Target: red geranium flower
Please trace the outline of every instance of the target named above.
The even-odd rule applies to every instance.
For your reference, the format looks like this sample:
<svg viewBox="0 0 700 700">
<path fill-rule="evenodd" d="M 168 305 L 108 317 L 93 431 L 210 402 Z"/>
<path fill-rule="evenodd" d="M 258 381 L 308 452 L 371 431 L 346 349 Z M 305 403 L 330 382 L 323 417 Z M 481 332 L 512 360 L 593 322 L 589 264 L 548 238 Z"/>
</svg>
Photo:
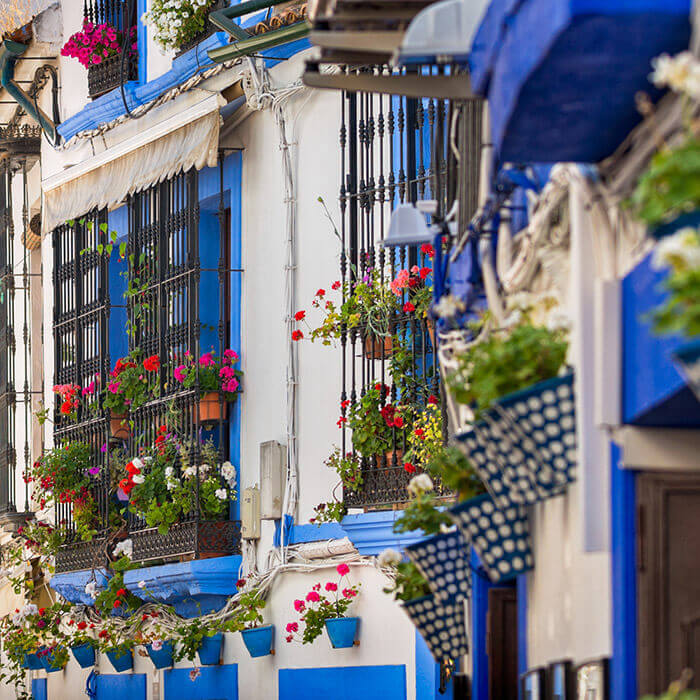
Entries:
<svg viewBox="0 0 700 700">
<path fill-rule="evenodd" d="M 396 416 L 394 420 L 394 426 L 398 428 L 402 428 L 404 425 L 404 421 L 402 417 L 400 416 Z"/>
<path fill-rule="evenodd" d="M 297 341 L 302 340 L 304 336 L 302 331 L 300 330 L 294 330 L 291 335 L 291 337 L 293 341 Z"/>
<path fill-rule="evenodd" d="M 119 588 L 117 592 L 117 595 L 121 597 L 125 597 L 127 594 L 127 590 L 123 588 Z"/>
<path fill-rule="evenodd" d="M 83 630 L 87 628 L 87 622 L 83 621 L 81 621 L 77 623 L 77 627 L 79 630 Z"/>
<path fill-rule="evenodd" d="M 429 267 L 422 267 L 419 272 L 420 277 L 423 281 L 424 280 L 432 273 L 432 269 Z"/>
<path fill-rule="evenodd" d="M 315 296 L 321 297 L 325 296 L 326 292 L 325 290 L 321 288 L 322 289 L 318 289 Z"/>
<path fill-rule="evenodd" d="M 157 371 L 160 367 L 160 361 L 158 355 L 152 355 L 144 360 L 143 365 L 146 370 L 150 372 Z"/>
<path fill-rule="evenodd" d="M 434 395 L 432 394 L 428 397 L 427 402 L 428 404 L 432 404 L 434 405 L 438 403 L 438 398 Z"/>
<path fill-rule="evenodd" d="M 431 244 L 425 243 L 421 245 L 421 253 L 422 253 L 430 258 L 434 257 L 435 253 L 435 249 L 434 248 Z"/>
<path fill-rule="evenodd" d="M 67 400 L 68 401 L 63 402 L 60 408 L 60 412 L 65 415 L 67 415 L 71 413 L 73 409 L 73 404 L 71 401 Z"/>
<path fill-rule="evenodd" d="M 305 310 L 301 310 L 297 312 L 296 313 L 294 317 L 296 321 L 300 321 L 304 319 L 305 317 Z"/>
<path fill-rule="evenodd" d="M 404 469 L 407 473 L 411 474 L 415 473 L 416 469 L 416 467 L 411 463 L 410 462 L 406 462 L 405 464 L 404 462 Z"/>
<path fill-rule="evenodd" d="M 340 281 L 336 281 L 332 283 L 331 287 L 334 291 L 335 290 L 339 289 L 341 285 Z"/>
<path fill-rule="evenodd" d="M 113 604 L 113 606 L 115 609 L 120 607 L 121 605 L 121 601 L 118 599 L 116 599 Z"/>
<path fill-rule="evenodd" d="M 415 311 L 415 306 L 414 304 L 410 302 L 406 302 L 403 306 L 403 311 L 406 313 L 411 313 Z"/>
</svg>

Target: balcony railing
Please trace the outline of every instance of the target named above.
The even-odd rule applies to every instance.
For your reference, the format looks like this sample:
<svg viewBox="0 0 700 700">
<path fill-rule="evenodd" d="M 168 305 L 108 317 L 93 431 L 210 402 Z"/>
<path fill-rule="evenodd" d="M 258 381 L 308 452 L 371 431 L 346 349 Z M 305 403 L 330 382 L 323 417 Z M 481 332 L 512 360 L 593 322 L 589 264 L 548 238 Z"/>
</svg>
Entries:
<svg viewBox="0 0 700 700">
<path fill-rule="evenodd" d="M 101 63 L 88 67 L 88 92 L 90 97 L 95 98 L 112 90 L 131 80 L 138 80 L 138 64 L 139 56 L 138 47 L 133 48 L 137 41 L 137 33 L 136 28 L 139 20 L 138 15 L 137 0 L 84 0 L 84 19 L 96 25 L 105 24 L 117 31 L 121 47 L 119 52 L 106 58 Z"/>
<path fill-rule="evenodd" d="M 381 283 L 386 285 L 402 270 L 433 265 L 428 255 L 416 247 L 384 248 L 382 243 L 387 232 L 392 211 L 397 205 L 425 199 L 439 199 L 443 211 L 454 196 L 454 182 L 436 189 L 435 180 L 445 183 L 450 173 L 446 133 L 451 106 L 447 100 L 405 98 L 401 96 L 366 93 L 344 93 L 342 97 L 340 136 L 342 178 L 340 196 L 342 252 L 340 270 L 342 282 L 351 285 L 374 271 L 379 273 Z M 428 400 L 442 402 L 433 322 L 408 313 L 398 313 L 390 323 L 393 348 L 381 348 L 385 341 L 363 327 L 343 328 L 341 333 L 342 379 L 341 405 L 353 406 L 377 383 L 390 386 L 387 403 L 407 402 L 420 409 Z M 406 429 L 394 428 L 392 449 L 384 454 L 362 458 L 362 485 L 354 491 L 345 489 L 344 502 L 347 507 L 386 508 L 407 502 L 406 486 L 420 464 L 403 465 L 408 442 Z M 404 353 L 403 366 L 410 379 L 402 390 L 392 378 L 391 355 L 398 352 Z M 343 430 L 342 454 L 352 449 L 351 431 Z M 398 301 L 402 308 L 410 298 L 407 288 Z M 343 418 L 352 409 L 342 408 Z M 446 425 L 442 425 L 443 437 L 447 437 Z M 379 66 L 376 71 L 389 72 Z"/>
</svg>

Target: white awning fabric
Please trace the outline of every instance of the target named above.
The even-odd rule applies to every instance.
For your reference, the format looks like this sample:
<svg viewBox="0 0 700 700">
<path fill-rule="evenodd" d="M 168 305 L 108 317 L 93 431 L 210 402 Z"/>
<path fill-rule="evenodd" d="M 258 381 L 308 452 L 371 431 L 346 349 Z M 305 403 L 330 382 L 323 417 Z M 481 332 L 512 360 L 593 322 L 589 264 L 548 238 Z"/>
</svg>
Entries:
<svg viewBox="0 0 700 700">
<path fill-rule="evenodd" d="M 196 106 L 88 160 L 43 181 L 44 201 L 42 223 L 42 234 L 46 234 L 67 221 L 79 217 L 96 208 L 114 208 L 120 205 L 127 196 L 163 181 L 180 171 L 194 168 L 215 167 L 217 160 L 221 117 L 219 113 L 220 96 L 212 96 Z"/>
</svg>

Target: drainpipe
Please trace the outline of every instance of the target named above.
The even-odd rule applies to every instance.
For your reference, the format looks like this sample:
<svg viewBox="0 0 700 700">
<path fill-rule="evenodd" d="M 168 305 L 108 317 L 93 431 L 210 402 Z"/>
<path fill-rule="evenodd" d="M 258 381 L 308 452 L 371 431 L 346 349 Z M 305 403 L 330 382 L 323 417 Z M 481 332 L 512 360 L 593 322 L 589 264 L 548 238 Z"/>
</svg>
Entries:
<svg viewBox="0 0 700 700">
<path fill-rule="evenodd" d="M 50 119 L 39 107 L 37 101 L 28 95 L 14 80 L 15 69 L 18 58 L 27 50 L 28 46 L 9 40 L 4 40 L 0 46 L 0 84 L 26 112 L 30 116 L 38 122 L 52 146 L 59 145 L 61 138 L 57 131 L 58 115 L 58 84 L 56 71 L 52 66 L 45 66 L 51 74 L 53 82 L 53 98 L 54 120 Z"/>
</svg>

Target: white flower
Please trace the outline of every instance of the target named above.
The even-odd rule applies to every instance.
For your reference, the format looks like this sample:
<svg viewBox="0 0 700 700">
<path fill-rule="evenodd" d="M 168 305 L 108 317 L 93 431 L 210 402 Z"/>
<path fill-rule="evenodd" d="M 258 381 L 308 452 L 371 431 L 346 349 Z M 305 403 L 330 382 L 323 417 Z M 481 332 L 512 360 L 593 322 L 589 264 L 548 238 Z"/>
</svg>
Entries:
<svg viewBox="0 0 700 700">
<path fill-rule="evenodd" d="M 449 293 L 448 295 L 442 296 L 437 304 L 435 304 L 434 309 L 435 313 L 441 318 L 452 318 L 457 315 L 457 314 L 466 310 L 466 304 L 461 299 Z"/>
<path fill-rule="evenodd" d="M 199 466 L 199 470 L 200 474 L 208 472 L 211 468 L 211 466 L 207 464 L 203 464 Z"/>
<path fill-rule="evenodd" d="M 139 589 L 145 589 L 146 587 L 146 582 L 143 580 L 142 580 L 137 583 Z"/>
<path fill-rule="evenodd" d="M 163 646 L 163 641 L 161 640 L 154 640 L 151 644 L 152 650 L 154 651 L 158 651 L 162 650 Z"/>
<path fill-rule="evenodd" d="M 151 456 L 146 456 L 142 459 L 145 464 L 149 464 L 153 461 L 153 457 Z"/>
<path fill-rule="evenodd" d="M 143 462 L 140 458 L 136 457 L 132 459 L 132 463 L 135 468 L 141 469 L 145 466 Z"/>
<path fill-rule="evenodd" d="M 571 326 L 571 322 L 567 314 L 562 311 L 554 311 L 549 317 L 546 325 L 547 329 L 554 332 L 559 330 L 568 331 Z"/>
<path fill-rule="evenodd" d="M 174 468 L 170 466 L 168 466 L 167 468 L 166 466 L 164 473 L 165 473 L 165 477 L 168 478 L 172 477 L 174 473 Z"/>
<path fill-rule="evenodd" d="M 130 538 L 124 540 L 116 545 L 113 551 L 113 555 L 117 557 L 121 555 L 131 558 L 133 554 L 133 542 Z"/>
<path fill-rule="evenodd" d="M 223 501 L 228 499 L 228 494 L 226 489 L 222 488 L 215 490 L 215 495 L 218 499 Z"/>
<path fill-rule="evenodd" d="M 684 51 L 671 58 L 668 54 L 663 54 L 651 60 L 653 71 L 648 78 L 659 88 L 667 86 L 678 92 L 683 92 L 694 98 L 700 98 L 700 64 L 690 51 Z"/>
<path fill-rule="evenodd" d="M 230 487 L 232 488 L 235 486 L 237 477 L 237 472 L 234 466 L 228 461 L 224 462 L 221 468 L 221 472 L 222 476 Z"/>
<path fill-rule="evenodd" d="M 38 606 L 32 603 L 27 603 L 29 604 L 25 604 L 21 610 L 21 614 L 26 617 L 37 614 L 38 612 Z"/>
<path fill-rule="evenodd" d="M 183 473 L 185 477 L 195 476 L 197 470 L 195 466 L 188 466 L 190 467 L 186 467 Z"/>
<path fill-rule="evenodd" d="M 89 595 L 94 599 L 97 594 L 97 585 L 95 581 L 89 581 L 85 587 L 84 592 Z"/>
<path fill-rule="evenodd" d="M 178 480 L 174 479 L 171 478 L 166 481 L 166 488 L 170 491 L 172 491 L 179 487 L 180 484 Z"/>
<path fill-rule="evenodd" d="M 378 557 L 378 562 L 379 566 L 384 567 L 392 567 L 397 565 L 401 562 L 403 558 L 401 554 L 395 550 L 391 549 L 385 549 Z"/>
<path fill-rule="evenodd" d="M 412 495 L 417 496 L 423 493 L 433 491 L 434 485 L 429 475 L 422 473 L 413 477 L 410 481 L 407 488 L 408 492 Z"/>
<path fill-rule="evenodd" d="M 12 621 L 13 625 L 17 627 L 21 627 L 23 624 L 24 620 L 24 616 L 20 613 L 14 613 L 12 616 Z"/>
<path fill-rule="evenodd" d="M 145 479 L 145 477 L 141 474 L 134 474 L 132 477 L 132 481 L 136 484 L 140 484 L 144 483 Z"/>
<path fill-rule="evenodd" d="M 696 269 L 700 267 L 700 236 L 694 228 L 686 227 L 661 240 L 655 247 L 652 260 L 652 266 L 656 269 L 662 269 L 666 267 L 671 267 L 679 270 Z"/>
<path fill-rule="evenodd" d="M 525 292 L 517 292 L 506 299 L 506 308 L 509 310 L 519 309 L 520 310 L 528 310 L 534 305 L 535 301 L 532 294 Z"/>
<path fill-rule="evenodd" d="M 523 318 L 523 313 L 520 309 L 515 309 L 505 318 L 502 324 L 503 328 L 509 328 L 519 325 Z"/>
</svg>

